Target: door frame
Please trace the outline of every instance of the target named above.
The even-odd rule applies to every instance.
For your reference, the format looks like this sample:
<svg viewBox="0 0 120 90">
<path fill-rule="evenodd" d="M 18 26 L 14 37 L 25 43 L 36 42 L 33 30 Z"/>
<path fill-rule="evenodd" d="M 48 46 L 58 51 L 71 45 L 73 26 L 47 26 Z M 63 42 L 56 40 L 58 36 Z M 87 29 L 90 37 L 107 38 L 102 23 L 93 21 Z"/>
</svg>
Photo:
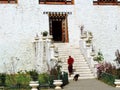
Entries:
<svg viewBox="0 0 120 90">
<path fill-rule="evenodd" d="M 53 13 L 53 14 L 51 13 L 51 14 L 49 14 L 49 31 L 50 31 L 50 35 L 52 35 L 52 29 L 53 27 L 52 27 L 52 21 L 55 20 L 57 21 L 57 20 L 61 20 L 62 21 L 62 26 L 61 27 L 62 28 L 62 36 L 61 37 L 62 37 L 62 42 L 69 42 L 69 38 L 68 38 L 68 22 L 67 22 L 67 16 L 69 16 L 66 13 L 61 15 L 61 14 L 55 14 Z M 54 14 L 54 15 L 53 14 Z"/>
</svg>

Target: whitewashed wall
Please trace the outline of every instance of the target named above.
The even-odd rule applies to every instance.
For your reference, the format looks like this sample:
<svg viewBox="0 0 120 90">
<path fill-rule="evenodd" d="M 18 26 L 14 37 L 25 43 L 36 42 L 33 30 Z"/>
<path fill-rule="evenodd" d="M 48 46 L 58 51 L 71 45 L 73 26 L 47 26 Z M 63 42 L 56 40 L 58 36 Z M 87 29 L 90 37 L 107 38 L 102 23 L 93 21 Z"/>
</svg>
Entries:
<svg viewBox="0 0 120 90">
<path fill-rule="evenodd" d="M 120 21 L 120 6 L 103 6 L 93 5 L 92 0 L 75 0 L 75 5 L 42 5 L 38 4 L 38 0 L 18 0 L 18 4 L 0 4 L 0 62 L 1 60 L 0 67 L 0 71 L 7 71 L 5 70 L 3 62 L 7 63 L 6 64 L 6 67 L 10 67 L 11 57 L 16 57 L 19 59 L 17 64 L 15 65 L 19 64 L 18 65 L 17 69 L 32 69 L 34 66 L 34 64 L 30 64 L 35 62 L 34 53 L 33 42 L 32 44 L 35 34 L 36 36 L 36 33 L 40 34 L 42 30 L 43 31 L 49 31 L 49 28 L 48 15 L 42 13 L 45 12 L 72 12 L 72 15 L 68 15 L 68 24 L 69 38 L 69 42 L 72 44 L 78 45 L 80 37 L 80 31 L 79 27 L 80 25 L 84 25 L 85 26 L 85 30 L 90 31 L 92 31 L 94 35 L 94 44 L 96 48 L 96 50 L 101 49 L 104 55 L 106 60 L 113 60 L 114 58 L 114 54 L 115 50 L 120 48 L 120 39 L 119 41 L 120 35 L 119 36 L 120 30 L 120 25 L 119 27 Z"/>
<path fill-rule="evenodd" d="M 73 6 L 69 5 L 70 6 L 61 5 L 63 6 L 55 5 L 42 5 L 38 4 L 38 0 L 18 0 L 18 4 L 0 4 L 0 62 L 1 60 L 0 67 L 1 67 L 0 70 L 2 72 L 8 71 L 6 72 L 12 72 L 13 68 L 12 62 L 14 64 L 15 71 L 19 70 L 23 69 L 22 70 L 26 69 L 29 70 L 34 68 L 35 61 L 34 54 L 35 53 L 34 50 L 33 43 L 36 33 L 40 34 L 42 30 L 43 31 L 49 31 L 49 26 L 48 15 L 42 13 L 45 12 L 49 11 L 54 12 L 73 12 L 73 14 L 69 16 L 68 15 L 69 21 L 69 27 L 68 27 L 71 34 L 74 29 L 74 26 L 73 24 L 71 28 L 71 21 L 74 25 L 73 21 L 74 21 L 74 10 Z M 14 58 L 14 60 L 13 59 L 10 58 Z M 74 39 L 76 38 L 75 36 Z M 17 60 L 16 58 L 17 56 Z M 3 64 L 4 63 L 6 64 Z M 13 62 L 14 61 L 14 63 Z"/>
<path fill-rule="evenodd" d="M 94 36 L 94 44 L 97 51 L 98 51 L 100 48 L 103 54 L 104 54 L 105 60 L 110 61 L 114 60 L 115 58 L 115 54 L 114 54 L 116 50 L 116 49 L 120 49 L 120 39 L 119 41 L 120 35 L 119 36 L 120 30 L 120 15 L 119 17 L 120 13 L 120 6 L 105 5 L 101 6 L 103 5 L 98 6 L 100 5 L 93 5 L 93 4 L 92 0 L 76 0 L 76 10 L 77 14 L 75 15 L 77 15 L 78 25 L 81 24 L 79 25 L 84 25 L 85 28 L 83 28 L 87 31 L 92 31 Z"/>
</svg>

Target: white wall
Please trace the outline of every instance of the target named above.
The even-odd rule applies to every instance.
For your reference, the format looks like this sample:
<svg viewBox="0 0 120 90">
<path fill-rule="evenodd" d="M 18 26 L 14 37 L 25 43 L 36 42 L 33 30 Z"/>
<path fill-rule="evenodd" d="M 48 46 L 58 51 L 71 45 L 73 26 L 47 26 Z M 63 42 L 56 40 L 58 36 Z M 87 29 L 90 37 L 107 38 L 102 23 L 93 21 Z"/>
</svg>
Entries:
<svg viewBox="0 0 120 90">
<path fill-rule="evenodd" d="M 80 37 L 80 31 L 79 27 L 80 25 L 84 25 L 85 26 L 85 30 L 90 31 L 92 31 L 94 35 L 94 44 L 96 48 L 96 50 L 101 49 L 107 61 L 108 60 L 113 60 L 114 58 L 114 53 L 116 49 L 119 49 L 120 45 L 120 39 L 119 41 L 120 35 L 119 36 L 120 30 L 120 25 L 119 27 L 120 21 L 120 7 L 118 6 L 110 6 L 112 5 L 107 6 L 103 6 L 93 5 L 92 0 L 75 0 L 75 5 L 44 5 L 38 4 L 38 0 L 18 0 L 18 4 L 0 4 L 0 54 L 1 66 L 1 71 L 4 71 L 4 64 L 1 62 L 9 62 L 11 61 L 11 57 L 18 57 L 19 59 L 19 65 L 18 69 L 22 69 L 24 68 L 29 69 L 33 68 L 33 64 L 30 64 L 35 62 L 34 55 L 33 40 L 36 33 L 40 34 L 42 30 L 43 31 L 49 31 L 49 28 L 48 15 L 42 13 L 45 12 L 72 12 L 72 14 L 68 16 L 68 22 L 69 40 L 71 44 L 78 44 Z M 6 65 L 9 66 L 11 65 Z"/>
<path fill-rule="evenodd" d="M 5 67 L 5 65 L 3 63 L 7 64 L 6 67 L 9 67 L 10 70 L 11 65 L 12 67 L 11 62 L 12 62 L 11 57 L 15 57 L 19 58 L 19 60 L 17 64 L 15 63 L 17 67 L 15 68 L 20 69 L 33 69 L 34 66 L 35 65 L 30 63 L 35 63 L 34 52 L 33 42 L 35 37 L 36 33 L 40 34 L 42 30 L 43 31 L 49 31 L 49 20 L 48 15 L 42 13 L 45 12 L 50 12 L 48 11 L 55 12 L 73 12 L 73 14 L 69 16 L 68 15 L 69 21 L 69 27 L 68 27 L 71 34 L 74 29 L 74 24 L 73 21 L 75 20 L 70 18 L 74 18 L 74 9 L 72 5 L 67 6 L 65 5 L 59 6 L 61 5 L 42 5 L 38 4 L 38 0 L 18 0 L 18 4 L 0 4 L 0 51 L 1 71 L 6 71 L 4 67 Z M 72 28 L 71 26 L 71 22 L 73 23 Z M 14 60 L 16 61 L 15 58 Z M 23 64 L 25 65 L 22 65 Z"/>
<path fill-rule="evenodd" d="M 101 49 L 102 53 L 103 52 L 105 59 L 106 60 L 110 61 L 115 59 L 115 54 L 114 54 L 116 50 L 116 49 L 120 49 L 120 40 L 119 42 L 120 34 L 119 36 L 120 30 L 120 25 L 119 27 L 120 21 L 120 8 L 119 6 L 105 5 L 107 6 L 103 5 L 104 6 L 100 5 L 101 6 L 97 5 L 93 5 L 92 0 L 88 0 L 80 1 L 76 0 L 76 8 L 77 12 L 79 10 L 76 15 L 77 15 L 77 19 L 79 24 L 83 24 L 85 26 L 85 30 L 90 31 L 92 31 L 94 35 L 94 44 L 97 50 Z"/>
</svg>

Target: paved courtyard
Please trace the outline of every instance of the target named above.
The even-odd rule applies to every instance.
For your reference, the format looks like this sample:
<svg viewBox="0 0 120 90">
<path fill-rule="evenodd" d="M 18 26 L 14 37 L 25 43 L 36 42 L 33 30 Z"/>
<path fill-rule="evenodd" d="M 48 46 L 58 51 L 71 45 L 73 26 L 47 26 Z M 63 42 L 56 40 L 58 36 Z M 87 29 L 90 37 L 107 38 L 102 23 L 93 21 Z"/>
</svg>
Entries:
<svg viewBox="0 0 120 90">
<path fill-rule="evenodd" d="M 88 79 L 82 80 L 84 79 L 81 80 L 80 78 L 80 80 L 76 82 L 74 81 L 69 81 L 71 82 L 62 89 L 63 90 L 120 90 L 120 88 L 113 87 L 106 84 L 102 82 L 95 79 Z M 50 89 L 48 90 L 52 90 L 54 89 Z"/>
</svg>

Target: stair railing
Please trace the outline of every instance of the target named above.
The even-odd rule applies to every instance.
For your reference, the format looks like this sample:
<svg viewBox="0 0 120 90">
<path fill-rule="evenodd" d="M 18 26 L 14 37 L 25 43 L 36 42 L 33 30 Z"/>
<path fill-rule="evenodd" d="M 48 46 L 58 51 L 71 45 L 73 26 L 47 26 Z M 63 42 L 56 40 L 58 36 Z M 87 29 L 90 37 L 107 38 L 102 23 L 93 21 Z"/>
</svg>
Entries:
<svg viewBox="0 0 120 90">
<path fill-rule="evenodd" d="M 34 42 L 35 57 L 34 68 L 40 73 L 50 71 L 51 67 L 51 60 L 54 56 L 54 46 L 51 40 L 53 38 L 49 35 L 45 37 L 41 36 L 43 35 L 40 36 L 36 35 Z"/>
<path fill-rule="evenodd" d="M 88 41 L 89 36 L 88 32 L 86 32 L 82 34 L 79 42 L 80 46 L 80 49 L 83 55 L 89 66 L 95 77 L 97 76 L 97 71 L 95 65 L 96 67 L 97 61 L 96 63 L 93 59 L 95 55 L 95 50 L 93 49 L 93 45 L 91 44 L 93 44 L 92 40 L 93 36 L 91 39 L 91 43 L 89 43 L 89 46 L 86 41 Z"/>
</svg>

